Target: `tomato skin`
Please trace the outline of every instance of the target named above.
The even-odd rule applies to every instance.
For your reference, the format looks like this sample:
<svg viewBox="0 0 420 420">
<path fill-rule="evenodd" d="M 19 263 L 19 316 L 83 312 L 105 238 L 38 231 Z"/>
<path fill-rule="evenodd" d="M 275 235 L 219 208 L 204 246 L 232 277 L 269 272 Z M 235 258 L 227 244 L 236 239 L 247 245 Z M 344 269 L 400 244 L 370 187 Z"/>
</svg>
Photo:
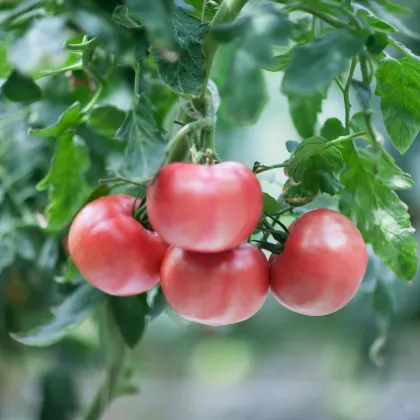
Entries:
<svg viewBox="0 0 420 420">
<path fill-rule="evenodd" d="M 327 315 L 340 309 L 348 303 L 355 294 L 363 278 L 367 268 L 368 258 L 367 248 L 359 231 L 347 217 L 333 210 L 327 209 L 316 209 L 307 212 L 294 221 L 289 228 L 290 234 L 285 244 L 284 251 L 273 262 L 270 267 L 270 287 L 273 293 L 282 305 L 297 313 L 313 316 Z"/>
<path fill-rule="evenodd" d="M 132 217 L 131 211 L 134 198 L 126 195 L 113 195 L 99 198 L 87 204 L 76 216 L 71 226 L 68 241 L 70 255 L 83 277 L 97 288 L 111 295 L 123 296 L 139 294 L 153 288 L 159 281 L 159 269 L 167 246 L 157 234 L 146 229 Z"/>
<path fill-rule="evenodd" d="M 166 242 L 173 246 L 186 250 L 200 252 L 219 252 L 234 248 L 244 241 L 252 233 L 259 221 L 262 211 L 263 202 L 261 186 L 257 178 L 249 168 L 237 162 L 226 162 L 210 166 L 191 163 L 172 163 L 165 166 L 150 184 L 147 191 L 147 205 L 149 219 L 153 227 Z"/>
<path fill-rule="evenodd" d="M 161 269 L 161 284 L 162 290 L 169 304 L 179 315 L 188 320 L 207 325 L 215 326 L 232 324 L 246 320 L 255 314 L 262 306 L 266 298 L 269 286 L 268 269 L 267 261 L 263 253 L 256 247 L 248 243 L 244 243 L 231 250 L 213 254 L 194 253 L 177 248 L 170 248 L 166 254 Z"/>
</svg>

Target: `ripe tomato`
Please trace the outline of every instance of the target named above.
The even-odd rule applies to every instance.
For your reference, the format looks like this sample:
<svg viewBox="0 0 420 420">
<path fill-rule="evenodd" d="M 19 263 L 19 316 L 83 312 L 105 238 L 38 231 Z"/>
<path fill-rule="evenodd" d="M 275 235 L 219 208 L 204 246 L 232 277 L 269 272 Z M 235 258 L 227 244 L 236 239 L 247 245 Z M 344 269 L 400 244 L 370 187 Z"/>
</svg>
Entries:
<svg viewBox="0 0 420 420">
<path fill-rule="evenodd" d="M 212 254 L 195 253 L 176 248 L 170 248 L 164 258 L 161 269 L 161 284 L 162 290 L 170 306 L 185 319 L 212 326 L 232 324 L 243 321 L 251 317 L 260 309 L 264 302 L 269 288 L 268 271 L 268 265 L 264 254 L 256 247 L 246 242 L 231 250 Z"/>
<path fill-rule="evenodd" d="M 238 162 L 226 162 L 210 166 L 188 163 L 173 163 L 165 166 L 150 184 L 147 193 L 147 201 L 148 215 L 152 226 L 166 242 L 173 246 L 192 251 L 203 252 L 219 252 L 236 247 L 248 237 L 255 228 L 261 215 L 263 203 L 261 187 L 258 180 L 251 170 Z"/>
<path fill-rule="evenodd" d="M 167 247 L 157 234 L 146 229 L 132 217 L 131 210 L 134 198 L 126 195 L 113 195 L 99 198 L 87 204 L 78 214 L 71 225 L 68 242 L 70 255 L 83 277 L 97 288 L 109 294 L 122 296 L 142 293 L 154 287 L 159 281 L 159 275 L 160 265 Z"/>
<path fill-rule="evenodd" d="M 306 315 L 318 316 L 330 314 L 340 309 L 348 303 L 355 294 L 364 276 L 367 267 L 368 257 L 366 246 L 360 233 L 350 220 L 338 212 L 328 209 L 316 209 L 308 212 L 297 218 L 289 228 L 290 234 L 285 244 L 284 252 L 279 255 L 270 266 L 270 286 L 273 293 L 280 303 L 291 310 Z"/>
</svg>

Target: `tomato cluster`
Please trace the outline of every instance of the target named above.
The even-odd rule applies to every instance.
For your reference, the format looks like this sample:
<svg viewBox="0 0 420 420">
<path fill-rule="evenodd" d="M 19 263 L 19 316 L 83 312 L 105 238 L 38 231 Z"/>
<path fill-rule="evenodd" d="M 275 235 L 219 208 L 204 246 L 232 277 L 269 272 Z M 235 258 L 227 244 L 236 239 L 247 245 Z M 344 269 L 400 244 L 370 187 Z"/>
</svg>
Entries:
<svg viewBox="0 0 420 420">
<path fill-rule="evenodd" d="M 226 162 L 215 165 L 203 165 L 191 163 L 174 163 L 166 165 L 149 184 L 146 197 L 148 218 L 154 231 L 146 229 L 132 215 L 134 200 L 131 196 L 117 195 L 102 197 L 86 205 L 75 218 L 70 229 L 68 243 L 70 255 L 83 276 L 97 288 L 109 294 L 122 296 L 142 293 L 154 287 L 160 282 L 165 297 L 171 307 L 185 319 L 209 325 L 222 325 L 236 323 L 250 318 L 261 308 L 270 288 L 281 304 L 296 312 L 307 315 L 326 315 L 343 307 L 355 294 L 367 268 L 367 250 L 360 233 L 350 220 L 336 211 L 325 209 L 312 210 L 295 220 L 289 229 L 290 233 L 280 255 L 272 255 L 268 262 L 260 249 L 246 241 L 255 229 L 261 217 L 263 204 L 261 187 L 254 173 L 241 163 Z"/>
</svg>

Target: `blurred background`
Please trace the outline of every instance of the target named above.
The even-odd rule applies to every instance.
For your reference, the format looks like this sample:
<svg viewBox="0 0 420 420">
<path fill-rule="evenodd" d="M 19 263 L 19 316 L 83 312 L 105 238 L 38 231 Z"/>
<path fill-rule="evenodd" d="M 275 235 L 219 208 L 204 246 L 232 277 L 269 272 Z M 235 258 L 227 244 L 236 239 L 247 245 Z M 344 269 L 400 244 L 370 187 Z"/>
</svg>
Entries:
<svg viewBox="0 0 420 420">
<path fill-rule="evenodd" d="M 347 307 L 335 314 L 319 318 L 303 317 L 282 308 L 270 295 L 261 311 L 253 318 L 241 324 L 213 329 L 185 322 L 169 310 L 150 324 L 140 345 L 129 356 L 141 393 L 119 398 L 104 416 L 107 420 L 418 420 L 420 416 L 420 279 L 414 279 L 412 286 L 397 279 L 372 255 L 368 271 L 359 293 Z M 78 419 L 80 411 L 93 397 L 102 377 L 106 356 L 95 322 L 90 317 L 71 332 L 65 340 L 48 348 L 25 347 L 10 339 L 9 332 L 25 330 L 46 318 L 49 309 L 70 286 L 57 281 L 66 260 L 63 235 L 49 233 L 36 227 L 34 219 L 39 220 L 47 204 L 47 194 L 36 191 L 36 185 L 47 173 L 54 146 L 50 140 L 28 138 L 28 124 L 42 126 L 50 124 L 75 100 L 85 100 L 92 93 L 82 74 L 75 73 L 69 77 L 52 77 L 41 80 L 46 99 L 32 105 L 29 111 L 0 101 L 0 420 L 55 420 Z M 299 138 L 289 117 L 287 99 L 280 94 L 281 73 L 264 73 L 268 103 L 255 125 L 239 127 L 228 120 L 221 107 L 218 118 L 217 147 L 222 158 L 242 161 L 250 166 L 257 160 L 265 164 L 279 163 L 288 157 L 285 141 Z M 87 176 L 92 184 L 121 159 L 122 144 L 82 124 L 78 133 L 89 146 L 91 166 Z M 420 229 L 420 142 L 416 142 L 407 156 L 400 157 L 392 147 L 387 147 L 400 165 L 415 178 L 415 187 L 404 193 L 415 228 Z M 118 71 L 102 100 L 126 111 L 130 106 L 133 74 L 129 71 Z M 54 50 L 51 39 L 41 42 L 37 31 L 24 39 L 37 46 L 26 60 L 53 59 L 61 50 Z M 341 93 L 332 86 L 319 119 L 319 127 L 329 117 L 343 118 Z M 261 177 L 264 190 L 275 196 L 280 195 L 284 178 L 281 170 Z M 406 0 L 405 4 L 414 10 L 404 19 L 408 27 L 420 33 L 420 3 L 416 0 Z M 211 78 L 221 87 L 221 77 L 229 78 L 224 61 L 227 47 L 222 47 Z M 383 287 L 385 296 L 378 304 L 371 292 L 379 281 Z M 335 205 L 331 198 L 319 197 L 311 207 Z M 402 39 L 415 53 L 420 54 L 420 41 Z M 150 95 L 162 93 L 151 88 Z M 165 91 L 169 102 L 172 95 Z"/>
</svg>

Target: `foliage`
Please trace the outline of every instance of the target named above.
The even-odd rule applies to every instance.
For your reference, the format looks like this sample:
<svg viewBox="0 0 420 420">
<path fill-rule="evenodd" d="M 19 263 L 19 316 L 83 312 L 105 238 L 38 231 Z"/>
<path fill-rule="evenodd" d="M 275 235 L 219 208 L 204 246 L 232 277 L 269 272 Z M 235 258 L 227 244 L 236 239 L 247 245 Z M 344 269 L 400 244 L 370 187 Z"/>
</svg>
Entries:
<svg viewBox="0 0 420 420">
<path fill-rule="evenodd" d="M 114 192 L 137 193 L 140 185 L 152 178 L 164 163 L 191 158 L 191 144 L 204 151 L 214 148 L 214 122 L 226 128 L 256 123 L 268 100 L 265 71 L 279 73 L 279 91 L 287 97 L 291 118 L 301 138 L 288 142 L 289 160 L 272 166 L 254 165 L 256 174 L 282 166 L 288 175 L 281 198 L 264 193 L 264 213 L 276 217 L 292 210 L 284 202 L 300 207 L 320 194 L 336 196 L 340 211 L 353 220 L 376 255 L 399 279 L 412 280 L 417 270 L 417 246 L 407 207 L 396 192 L 412 187 L 411 176 L 403 172 L 385 149 L 376 124 L 372 86 L 380 100 L 381 117 L 393 146 L 402 154 L 407 152 L 420 131 L 420 58 L 396 40 L 397 33 L 418 38 L 397 17 L 406 10 L 390 0 L 373 1 L 297 0 L 264 1 L 258 6 L 248 5 L 238 17 L 247 0 L 209 2 L 160 0 L 88 1 L 22 0 L 0 4 L 0 77 L 1 81 L 0 168 L 0 313 L 13 313 L 5 327 L 0 322 L 0 335 L 12 332 L 15 339 L 27 345 L 49 345 L 64 337 L 70 329 L 105 305 L 113 315 L 113 333 L 133 348 L 140 340 L 147 324 L 166 307 L 160 289 L 131 298 L 109 298 L 88 286 L 69 260 L 61 243 L 75 214 L 89 199 Z M 379 345 L 388 327 L 391 304 L 384 283 L 374 286 L 373 306 L 381 333 Z M 332 118 L 318 126 L 322 106 L 333 86 L 343 94 L 344 119 Z M 360 107 L 354 113 L 353 92 Z M 53 320 L 47 310 L 55 305 Z M 105 407 L 95 406 L 98 417 Z M 399 57 L 389 55 L 397 49 Z"/>
</svg>

